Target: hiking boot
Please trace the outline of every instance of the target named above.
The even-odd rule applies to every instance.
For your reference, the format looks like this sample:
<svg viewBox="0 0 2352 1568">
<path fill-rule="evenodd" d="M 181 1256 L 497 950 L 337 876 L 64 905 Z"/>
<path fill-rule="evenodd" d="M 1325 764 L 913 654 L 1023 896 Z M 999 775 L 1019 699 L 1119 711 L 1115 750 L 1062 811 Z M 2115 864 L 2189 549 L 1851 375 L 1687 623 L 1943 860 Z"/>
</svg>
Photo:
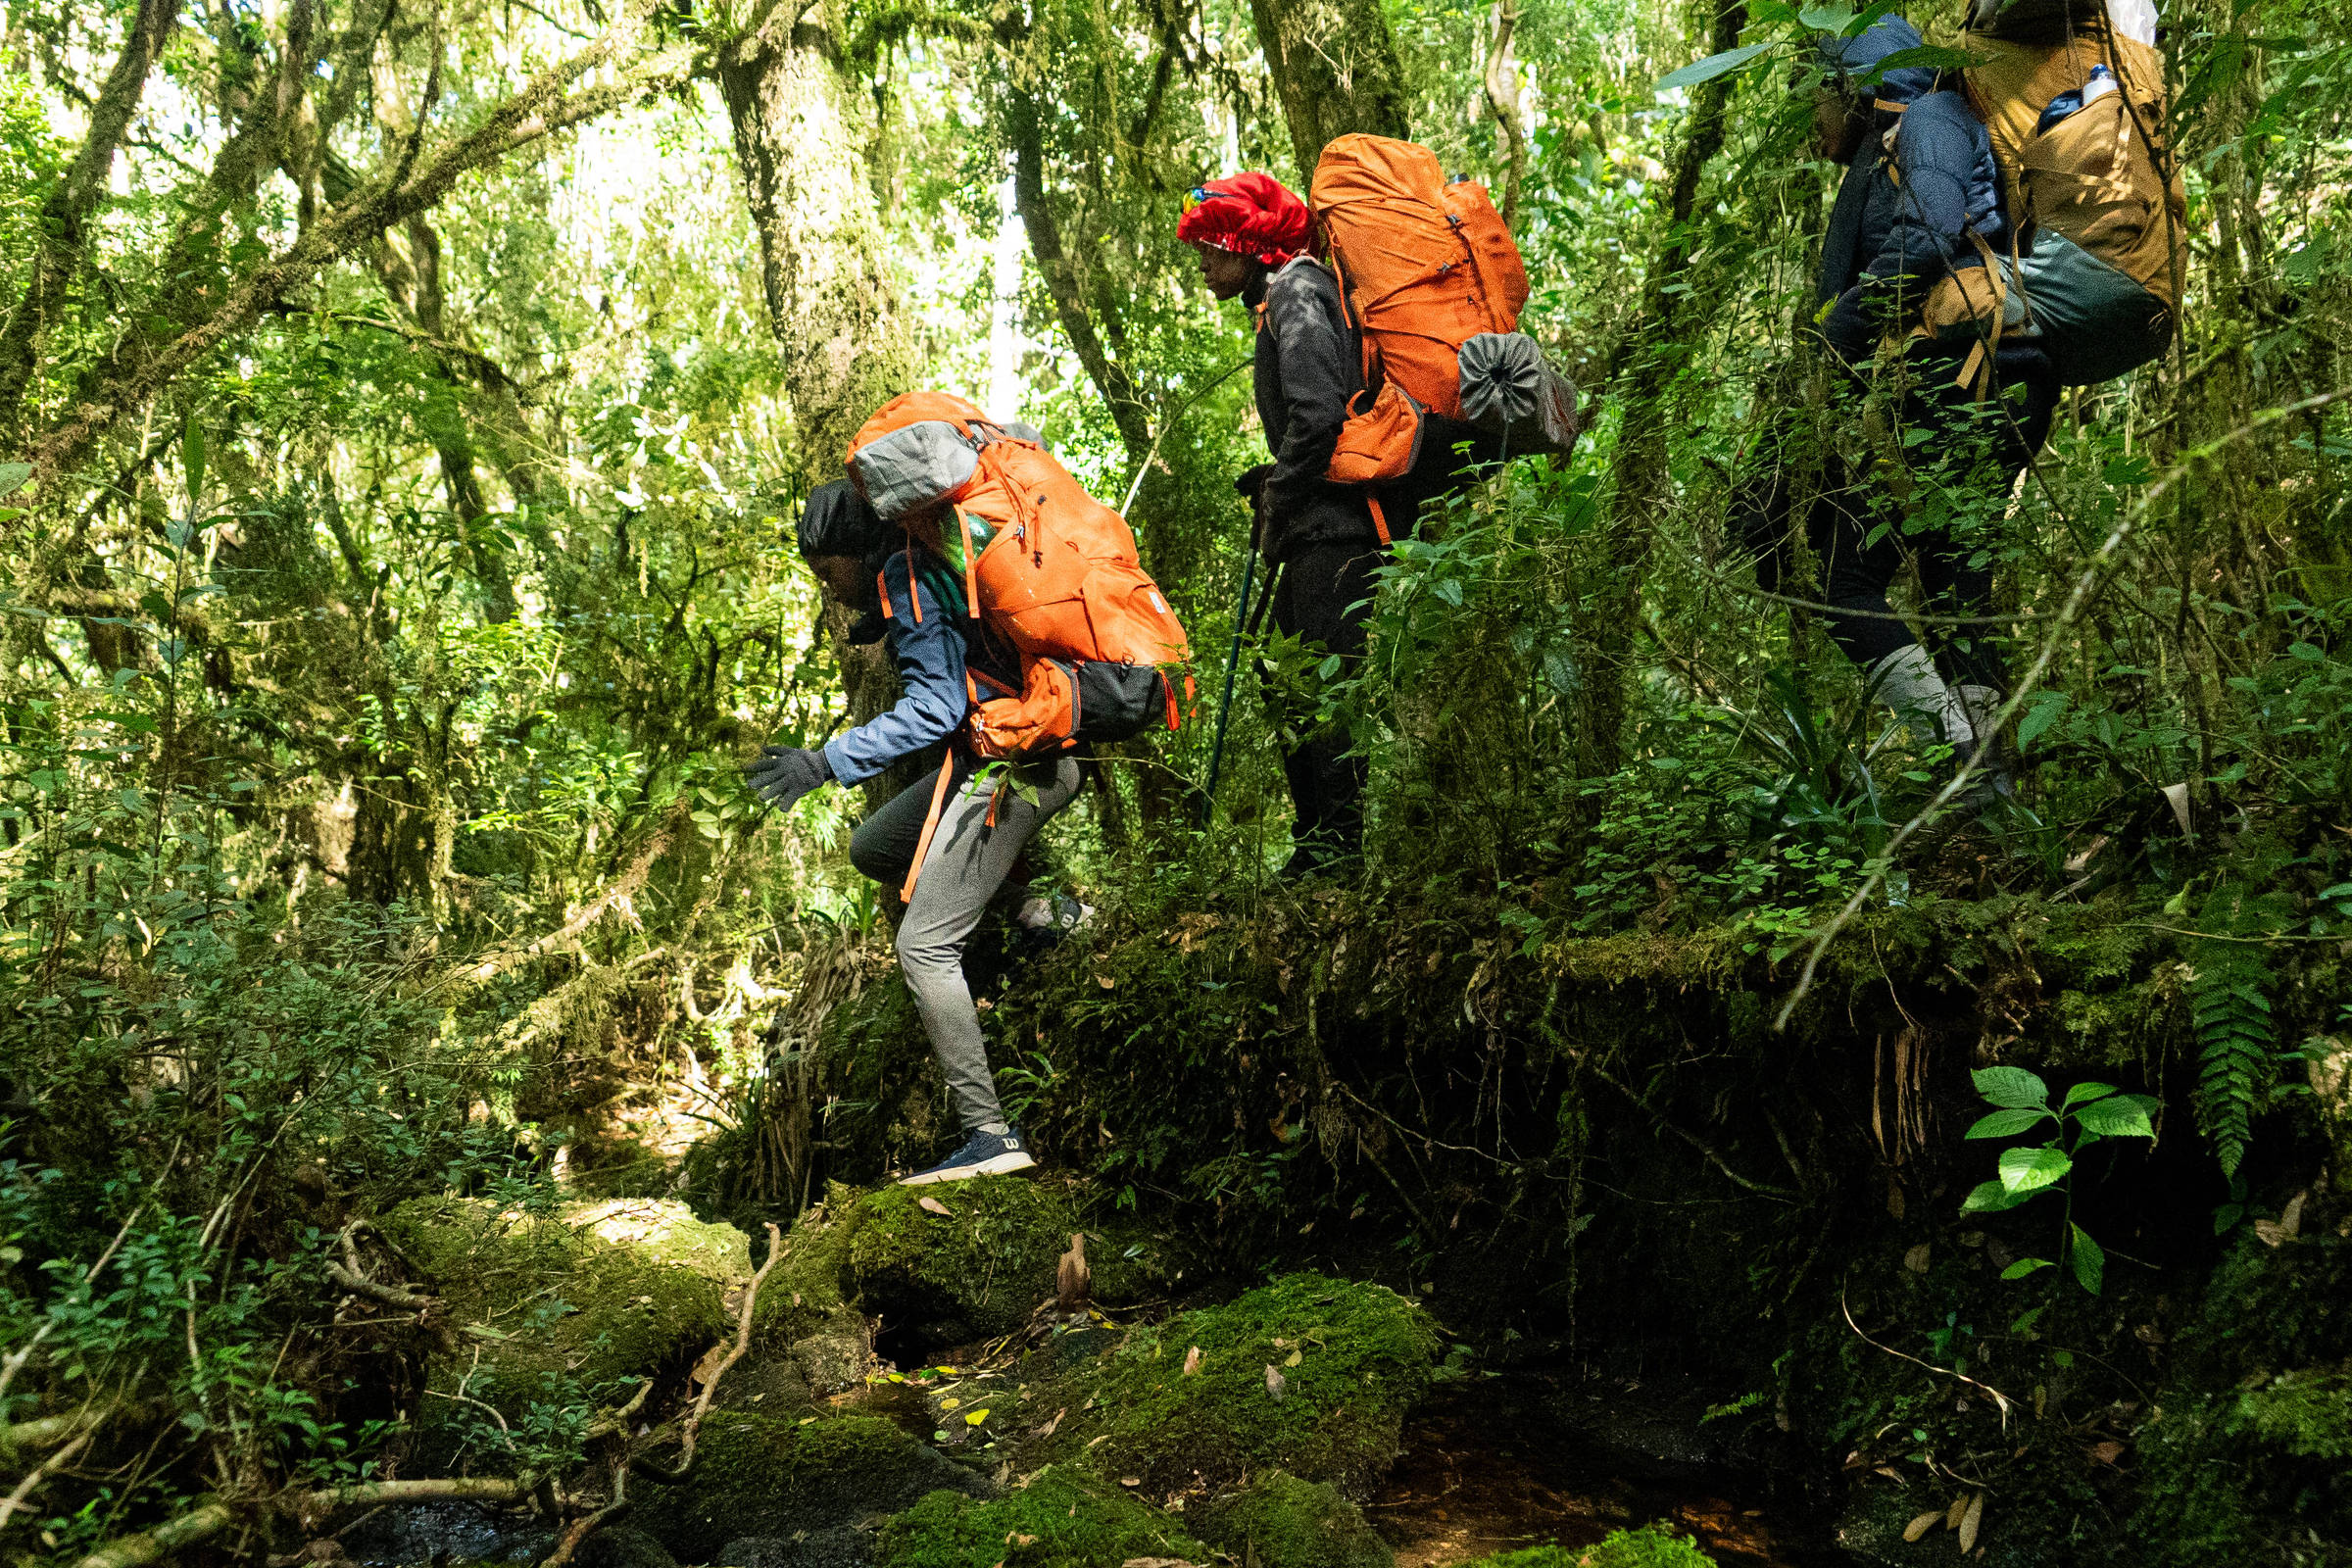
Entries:
<svg viewBox="0 0 2352 1568">
<path fill-rule="evenodd" d="M 962 1147 L 939 1164 L 901 1179 L 900 1185 L 918 1186 L 955 1182 L 981 1176 L 1010 1174 L 1033 1169 L 1037 1163 L 1027 1149 L 1017 1126 L 1004 1134 L 993 1134 L 980 1129 L 970 1133 Z"/>
<path fill-rule="evenodd" d="M 1030 932 L 1056 937 L 1079 929 L 1091 920 L 1095 912 L 1094 907 L 1066 893 L 1056 892 L 1049 896 L 1032 895 L 1022 903 L 1015 916 L 1016 923 Z"/>
</svg>

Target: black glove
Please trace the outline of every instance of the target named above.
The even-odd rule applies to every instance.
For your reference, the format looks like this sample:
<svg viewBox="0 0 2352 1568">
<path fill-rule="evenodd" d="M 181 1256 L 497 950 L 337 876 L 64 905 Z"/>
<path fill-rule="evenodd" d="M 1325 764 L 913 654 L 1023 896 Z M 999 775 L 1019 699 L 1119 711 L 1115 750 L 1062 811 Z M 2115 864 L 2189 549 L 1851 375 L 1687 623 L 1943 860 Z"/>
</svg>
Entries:
<svg viewBox="0 0 2352 1568">
<path fill-rule="evenodd" d="M 788 811 L 805 796 L 835 776 L 823 751 L 768 746 L 758 760 L 746 769 L 746 781 L 755 793 L 780 811 Z"/>
<path fill-rule="evenodd" d="M 1276 466 L 1272 462 L 1255 466 L 1238 475 L 1234 482 L 1235 492 L 1247 500 L 1257 501 L 1265 483 L 1275 470 Z"/>
</svg>

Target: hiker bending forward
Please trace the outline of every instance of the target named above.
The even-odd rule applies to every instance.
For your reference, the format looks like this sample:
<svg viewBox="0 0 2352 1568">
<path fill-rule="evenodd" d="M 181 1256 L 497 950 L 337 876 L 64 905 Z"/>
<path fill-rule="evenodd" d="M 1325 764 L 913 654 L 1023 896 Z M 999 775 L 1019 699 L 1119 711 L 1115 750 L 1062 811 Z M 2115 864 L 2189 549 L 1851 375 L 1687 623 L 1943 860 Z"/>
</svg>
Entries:
<svg viewBox="0 0 2352 1568">
<path fill-rule="evenodd" d="M 1351 662 L 1361 656 L 1382 548 L 1365 493 L 1324 477 L 1352 397 L 1362 386 L 1360 353 L 1332 272 L 1307 254 L 1311 222 L 1306 205 L 1267 174 L 1247 172 L 1196 189 L 1178 226 L 1179 239 L 1198 248 L 1207 288 L 1219 300 L 1240 299 L 1257 320 L 1252 390 L 1272 461 L 1239 476 L 1235 488 L 1256 506 L 1256 544 L 1276 573 L 1270 609 L 1276 630 Z M 1288 713 L 1288 728 L 1298 737 L 1284 757 L 1284 771 L 1295 808 L 1294 852 L 1282 875 L 1300 877 L 1361 854 L 1364 764 L 1341 725 L 1314 726 L 1312 713 Z"/>
<path fill-rule="evenodd" d="M 965 749 L 952 746 L 940 815 L 925 848 L 921 838 L 940 780 L 929 775 L 895 796 L 855 829 L 849 855 L 860 873 L 896 888 L 923 858 L 896 941 L 897 955 L 966 1138 L 944 1162 L 905 1179 L 914 1186 L 1029 1169 L 1036 1162 L 999 1102 L 982 1029 L 962 965 L 964 946 L 992 900 L 1004 893 L 1016 901 L 1030 890 L 1009 876 L 1036 831 L 1077 794 L 1081 763 L 1067 754 L 1012 767 L 1020 788 L 999 788 L 1003 778 L 977 778 L 978 764 Z M 824 783 L 856 784 L 955 736 L 968 710 L 967 672 L 1017 690 L 1021 671 L 1015 654 L 966 611 L 962 530 L 947 530 L 938 551 L 913 541 L 916 533 L 939 538 L 941 531 L 886 524 L 846 480 L 813 491 L 798 528 L 799 550 L 830 596 L 854 611 L 878 609 L 904 693 L 892 709 L 813 749 L 768 748 L 747 776 L 756 791 L 782 811 Z"/>
<path fill-rule="evenodd" d="M 1946 744 L 1961 760 L 1993 744 L 1991 721 L 2003 699 L 2004 663 L 1990 624 L 1931 623 L 1927 649 L 1891 612 L 1886 591 L 1908 555 L 1916 564 L 1925 614 L 1966 618 L 1989 610 L 1995 531 L 2018 476 L 2046 438 L 2056 401 L 2057 377 L 2045 354 L 2029 339 L 2008 336 L 1990 353 L 1974 331 L 1910 342 L 1899 372 L 1907 379 L 1896 421 L 1912 466 L 1939 466 L 1950 505 L 1934 509 L 1899 503 L 1883 484 L 1866 485 L 1833 454 L 1823 495 L 1809 519 L 1810 543 L 1823 568 L 1831 635 L 1924 745 Z M 1854 38 L 1822 38 L 1815 124 L 1821 152 L 1847 167 L 1830 220 L 1816 294 L 1818 331 L 1856 398 L 1869 389 L 1883 340 L 1912 332 L 1935 286 L 1946 277 L 1972 301 L 1993 298 L 1985 258 L 2006 256 L 2013 239 L 1988 133 L 1964 95 L 1925 68 L 1894 68 L 1873 86 L 1863 80 L 1889 55 L 1921 46 L 1920 34 L 1900 17 L 1887 16 Z M 2006 777 L 1988 769 L 1982 777 L 2006 794 Z"/>
</svg>

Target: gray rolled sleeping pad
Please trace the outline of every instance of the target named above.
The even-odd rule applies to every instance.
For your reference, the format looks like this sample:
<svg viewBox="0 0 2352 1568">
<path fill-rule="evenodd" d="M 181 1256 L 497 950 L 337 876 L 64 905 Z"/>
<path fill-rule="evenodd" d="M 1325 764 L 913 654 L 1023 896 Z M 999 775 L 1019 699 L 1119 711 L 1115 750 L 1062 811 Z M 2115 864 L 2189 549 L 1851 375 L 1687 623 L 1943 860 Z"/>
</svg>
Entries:
<svg viewBox="0 0 2352 1568">
<path fill-rule="evenodd" d="M 1524 333 L 1482 333 L 1464 341 L 1458 353 L 1460 401 L 1464 420 L 1504 440 L 1508 454 L 1565 456 L 1573 447 L 1578 430 L 1575 385 L 1550 365 L 1539 344 Z"/>
</svg>

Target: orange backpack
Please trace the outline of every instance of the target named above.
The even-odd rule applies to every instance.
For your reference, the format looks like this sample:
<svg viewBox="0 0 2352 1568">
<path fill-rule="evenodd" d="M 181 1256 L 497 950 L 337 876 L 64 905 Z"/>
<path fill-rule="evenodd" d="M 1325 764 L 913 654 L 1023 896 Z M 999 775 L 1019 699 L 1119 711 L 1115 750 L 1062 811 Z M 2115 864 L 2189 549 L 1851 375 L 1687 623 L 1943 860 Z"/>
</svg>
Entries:
<svg viewBox="0 0 2352 1568">
<path fill-rule="evenodd" d="M 1518 249 L 1483 185 L 1468 179 L 1446 183 L 1435 153 L 1417 144 L 1356 132 L 1332 140 L 1321 156 L 1310 187 L 1310 205 L 1321 226 L 1348 317 L 1361 335 L 1365 386 L 1378 388 L 1368 407 L 1352 409 L 1326 473 L 1333 480 L 1365 485 L 1402 477 L 1416 466 L 1426 415 L 1492 429 L 1485 405 L 1485 387 L 1465 388 L 1462 350 L 1475 339 L 1512 337 L 1530 287 Z M 1508 356 L 1521 371 L 1532 354 L 1537 384 L 1512 399 L 1512 411 L 1499 414 L 1509 453 L 1564 452 L 1574 438 L 1574 392 L 1527 339 L 1522 352 Z M 1375 504 L 1375 516 L 1384 545 L 1390 535 Z"/>
<path fill-rule="evenodd" d="M 1049 754 L 1087 741 L 1127 740 L 1160 718 L 1171 731 L 1181 722 L 1176 689 L 1164 668 L 1189 660 L 1187 634 L 1140 562 L 1134 536 L 1122 517 L 1095 500 L 1041 444 L 988 419 L 975 405 L 948 393 L 912 393 L 891 400 L 853 438 L 846 461 L 852 479 L 885 519 L 904 521 L 911 538 L 937 548 L 942 528 L 961 529 L 968 612 L 1007 639 L 1022 658 L 1024 690 L 983 698 L 978 674 L 968 677 L 973 707 L 964 726 L 973 751 L 990 760 Z M 968 548 L 977 530 L 991 534 L 984 548 Z"/>
</svg>

